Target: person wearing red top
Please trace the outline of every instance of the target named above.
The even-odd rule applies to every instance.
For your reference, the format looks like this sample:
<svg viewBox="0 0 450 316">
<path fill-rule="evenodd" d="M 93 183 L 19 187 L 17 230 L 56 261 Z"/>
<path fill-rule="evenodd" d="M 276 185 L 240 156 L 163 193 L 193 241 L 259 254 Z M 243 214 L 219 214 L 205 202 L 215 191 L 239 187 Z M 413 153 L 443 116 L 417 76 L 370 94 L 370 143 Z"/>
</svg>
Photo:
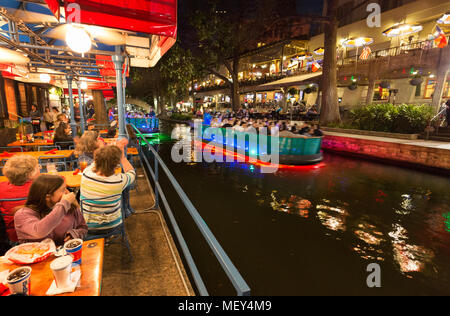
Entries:
<svg viewBox="0 0 450 316">
<path fill-rule="evenodd" d="M 24 206 L 33 180 L 37 178 L 40 175 L 39 166 L 37 159 L 28 155 L 17 155 L 8 159 L 4 167 L 3 172 L 9 181 L 0 183 L 0 199 L 12 199 L 23 198 L 23 200 L 17 201 L 0 201 L 0 212 L 6 227 L 6 231 L 10 242 L 17 242 L 18 240 L 14 223 L 14 215 L 20 208 Z"/>
</svg>

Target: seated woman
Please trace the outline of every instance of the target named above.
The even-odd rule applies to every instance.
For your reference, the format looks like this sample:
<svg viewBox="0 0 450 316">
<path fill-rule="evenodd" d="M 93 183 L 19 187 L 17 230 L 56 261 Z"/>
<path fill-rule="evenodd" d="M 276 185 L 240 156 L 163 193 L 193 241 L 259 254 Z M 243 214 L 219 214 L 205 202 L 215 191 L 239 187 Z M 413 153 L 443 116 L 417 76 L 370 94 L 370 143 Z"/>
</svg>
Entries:
<svg viewBox="0 0 450 316">
<path fill-rule="evenodd" d="M 94 131 L 85 131 L 78 141 L 75 148 L 75 152 L 78 156 L 78 162 L 86 161 L 88 166 L 94 161 L 94 151 L 103 146 L 103 142 L 98 140 L 98 133 Z"/>
<path fill-rule="evenodd" d="M 94 163 L 87 167 L 82 174 L 80 194 L 80 198 L 84 201 L 82 205 L 83 209 L 83 214 L 89 228 L 89 233 L 96 235 L 106 233 L 118 227 L 123 221 L 121 209 L 125 205 L 121 205 L 121 195 L 130 185 L 134 183 L 136 176 L 135 170 L 127 159 L 124 153 L 126 141 L 120 141 L 115 145 L 104 146 L 96 150 L 94 156 Z M 121 164 L 125 173 L 116 173 L 116 170 Z"/>
<path fill-rule="evenodd" d="M 12 199 L 25 198 L 24 200 L 16 201 L 6 201 L 0 202 L 0 211 L 6 226 L 6 230 L 10 242 L 14 243 L 18 241 L 17 235 L 15 230 L 14 221 L 14 215 L 25 203 L 33 180 L 37 178 L 40 174 L 39 164 L 37 159 L 29 155 L 18 155 L 10 158 L 6 163 L 3 171 L 8 181 L 0 183 L 0 199 Z"/>
<path fill-rule="evenodd" d="M 69 122 L 68 118 L 65 114 L 61 113 L 60 113 L 56 115 L 56 118 L 54 122 L 54 130 L 56 130 L 62 122 L 68 124 Z M 56 110 L 57 112 L 57 109 Z"/>
<path fill-rule="evenodd" d="M 15 221 L 15 226 L 19 242 L 24 242 L 41 241 L 47 238 L 51 238 L 57 245 L 61 245 L 68 240 L 78 238 L 83 239 L 87 233 L 87 226 L 81 212 L 74 193 L 69 193 L 66 188 L 66 184 L 64 178 L 56 175 L 41 175 L 35 180 L 31 186 L 25 207 L 16 212 L 14 219 Z"/>
<path fill-rule="evenodd" d="M 55 131 L 54 140 L 53 140 L 55 145 L 59 145 L 60 146 L 62 150 L 67 150 L 71 146 L 70 142 L 74 143 L 74 139 L 71 134 L 71 127 L 67 124 L 63 122 L 62 122 Z"/>
</svg>

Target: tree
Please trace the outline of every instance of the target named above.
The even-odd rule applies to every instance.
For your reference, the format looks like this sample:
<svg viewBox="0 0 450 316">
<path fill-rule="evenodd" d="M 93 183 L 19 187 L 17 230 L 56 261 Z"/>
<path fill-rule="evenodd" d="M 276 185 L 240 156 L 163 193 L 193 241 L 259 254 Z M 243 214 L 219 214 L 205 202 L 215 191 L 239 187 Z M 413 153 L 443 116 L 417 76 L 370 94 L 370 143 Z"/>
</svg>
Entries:
<svg viewBox="0 0 450 316">
<path fill-rule="evenodd" d="M 141 99 L 154 106 L 154 100 L 156 99 L 159 106 L 160 116 L 166 116 L 166 104 L 173 106 L 175 101 L 179 100 L 188 95 L 188 88 L 190 83 L 193 79 L 194 75 L 198 75 L 195 71 L 195 67 L 192 56 L 189 51 L 184 50 L 177 42 L 161 59 L 155 67 L 151 68 L 133 68 L 131 73 L 132 83 L 127 89 L 127 94 L 135 98 Z"/>
<path fill-rule="evenodd" d="M 257 47 L 258 42 L 263 36 L 278 21 L 274 9 L 278 2 L 271 0 L 262 0 L 257 2 L 253 2 L 254 6 L 250 9 L 246 7 L 246 1 L 228 1 L 228 6 L 226 10 L 219 9 L 218 1 L 211 0 L 204 6 L 210 10 L 198 10 L 193 13 L 190 18 L 190 24 L 195 28 L 195 37 L 189 40 L 192 44 L 190 49 L 201 65 L 204 71 L 214 75 L 224 81 L 230 90 L 232 104 L 233 110 L 238 110 L 240 105 L 239 94 L 239 87 L 240 58 L 242 54 L 252 49 Z M 228 76 L 221 73 L 220 68 L 224 68 L 228 71 Z"/>
</svg>

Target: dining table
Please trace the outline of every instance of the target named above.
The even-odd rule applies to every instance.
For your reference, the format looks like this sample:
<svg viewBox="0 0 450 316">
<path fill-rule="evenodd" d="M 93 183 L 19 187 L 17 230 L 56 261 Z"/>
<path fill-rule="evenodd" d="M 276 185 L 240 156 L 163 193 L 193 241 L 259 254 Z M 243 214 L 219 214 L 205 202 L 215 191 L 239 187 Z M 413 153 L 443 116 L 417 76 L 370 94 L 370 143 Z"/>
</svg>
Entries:
<svg viewBox="0 0 450 316">
<path fill-rule="evenodd" d="M 0 160 L 7 160 L 12 157 L 14 156 L 25 155 L 29 155 L 34 157 L 37 159 L 48 159 L 69 158 L 73 155 L 74 151 L 75 150 L 56 150 L 54 151 L 38 151 L 16 152 L 12 152 L 8 153 L 0 152 Z"/>
<path fill-rule="evenodd" d="M 70 292 L 56 295 L 54 296 L 99 296 L 101 291 L 102 274 L 104 251 L 104 238 L 84 241 L 82 246 L 81 265 L 77 267 L 72 267 L 74 272 L 76 268 L 81 270 L 81 277 L 79 283 L 74 292 Z M 51 262 L 56 258 L 53 254 L 46 259 L 40 262 L 26 265 L 32 268 L 30 286 L 30 296 L 45 296 L 53 281 L 54 277 L 50 267 Z M 8 261 L 0 260 L 0 272 L 7 270 L 11 271 L 25 265 L 12 264 Z M 9 289 L 1 295 L 6 296 L 10 294 Z"/>
<path fill-rule="evenodd" d="M 53 140 L 52 140 L 37 139 L 32 142 L 24 141 L 16 141 L 8 144 L 7 146 L 10 147 L 24 147 L 43 146 L 49 146 L 53 145 Z"/>
<path fill-rule="evenodd" d="M 75 171 L 60 171 L 56 173 L 54 173 L 61 176 L 65 179 L 67 187 L 72 188 L 79 188 L 81 184 L 82 173 L 80 170 L 78 173 Z M 6 182 L 9 180 L 4 176 L 0 176 L 0 182 Z"/>
</svg>

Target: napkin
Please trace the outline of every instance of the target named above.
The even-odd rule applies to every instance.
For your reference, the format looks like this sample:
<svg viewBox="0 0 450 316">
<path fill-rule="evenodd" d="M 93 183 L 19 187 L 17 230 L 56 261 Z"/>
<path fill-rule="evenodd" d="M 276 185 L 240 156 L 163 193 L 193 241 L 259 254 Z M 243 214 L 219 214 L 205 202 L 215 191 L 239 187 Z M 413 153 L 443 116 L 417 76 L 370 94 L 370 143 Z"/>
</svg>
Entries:
<svg viewBox="0 0 450 316">
<path fill-rule="evenodd" d="M 45 152 L 45 154 L 55 154 L 57 150 L 56 148 L 54 149 L 53 149 L 49 151 Z"/>
<path fill-rule="evenodd" d="M 80 171 L 80 169 L 76 169 L 73 173 L 73 175 L 77 175 Z"/>
<path fill-rule="evenodd" d="M 5 151 L 1 154 L 0 155 L 2 157 L 11 157 L 14 155 L 10 153 L 9 153 Z"/>
<path fill-rule="evenodd" d="M 9 270 L 5 270 L 1 272 L 0 273 L 0 295 L 6 294 L 4 293 L 9 290 L 9 287 L 7 285 L 6 279 L 9 273 Z"/>
<path fill-rule="evenodd" d="M 54 295 L 72 292 L 74 292 L 76 287 L 77 287 L 81 277 L 81 270 L 77 270 L 71 273 L 71 285 L 65 288 L 58 288 L 54 279 L 50 287 L 46 293 L 46 295 L 50 295 L 48 296 Z"/>
</svg>

